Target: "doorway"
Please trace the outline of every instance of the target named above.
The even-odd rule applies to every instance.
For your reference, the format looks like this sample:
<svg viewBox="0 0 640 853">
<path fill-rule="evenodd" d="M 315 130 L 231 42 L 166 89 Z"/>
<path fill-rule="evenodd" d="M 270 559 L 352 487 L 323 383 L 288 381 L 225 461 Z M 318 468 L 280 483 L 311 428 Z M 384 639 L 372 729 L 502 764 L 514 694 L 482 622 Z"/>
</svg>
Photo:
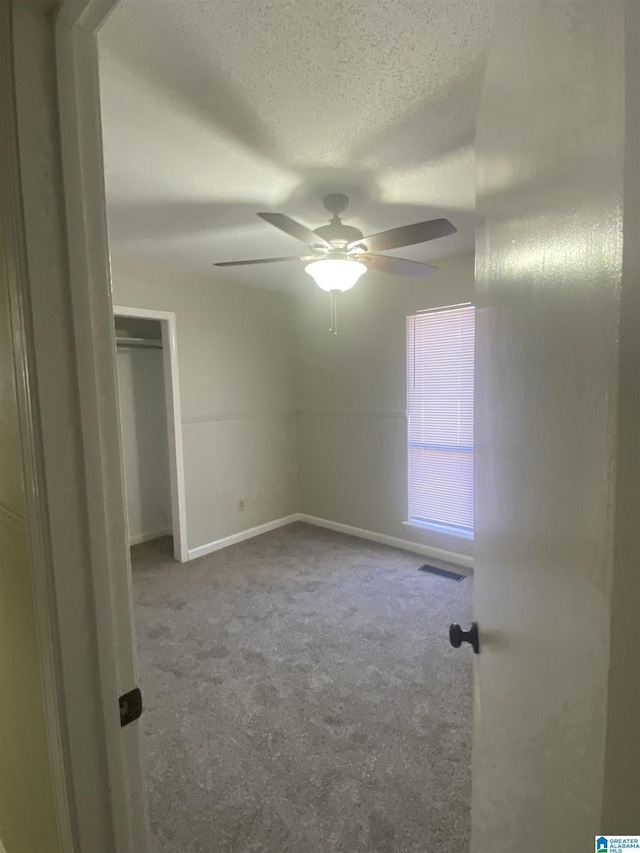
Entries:
<svg viewBox="0 0 640 853">
<path fill-rule="evenodd" d="M 114 324 L 116 344 L 120 424 L 130 546 L 166 535 L 172 535 L 174 558 L 181 563 L 188 560 L 184 474 L 176 328 L 175 313 L 120 306 L 114 306 Z"/>
<path fill-rule="evenodd" d="M 484 721 L 489 725 L 479 728 L 486 738 L 480 753 L 485 759 L 476 793 L 484 797 L 479 800 L 478 812 L 484 823 L 479 829 L 492 829 L 491 849 L 502 850 L 515 833 L 523 840 L 520 850 L 530 850 L 536 844 L 541 814 L 547 819 L 547 835 L 553 836 L 561 818 L 565 842 L 567 829 L 583 825 L 588 832 L 600 812 L 598 800 L 581 796 L 583 785 L 579 789 L 565 780 L 583 779 L 597 793 L 603 763 L 593 759 L 593 750 L 577 748 L 575 735 L 602 734 L 605 702 L 592 702 L 595 692 L 590 689 L 584 702 L 576 695 L 573 706 L 585 712 L 579 729 L 572 714 L 566 714 L 566 698 L 577 675 L 576 661 L 592 663 L 589 642 L 602 654 L 607 654 L 609 634 L 608 579 L 610 573 L 597 575 L 592 571 L 588 579 L 596 578 L 588 585 L 567 578 L 560 590 L 573 597 L 576 590 L 589 594 L 603 630 L 597 630 L 596 620 L 585 619 L 583 608 L 576 608 L 575 600 L 568 612 L 578 614 L 578 631 L 565 621 L 549 619 L 549 602 L 556 601 L 547 588 L 538 583 L 538 599 L 528 594 L 533 589 L 534 570 L 545 571 L 544 576 L 565 579 L 562 574 L 549 570 L 549 562 L 544 562 L 529 546 L 533 540 L 542 546 L 550 541 L 543 535 L 550 528 L 556 553 L 574 555 L 573 565 L 578 568 L 586 565 L 582 557 L 595 551 L 592 545 L 609 542 L 594 525 L 580 527 L 561 524 L 565 517 L 585 519 L 587 522 L 604 516 L 574 511 L 575 501 L 590 490 L 575 488 L 557 515 L 545 498 L 563 493 L 548 489 L 548 483 L 571 483 L 558 475 L 550 463 L 544 471 L 532 470 L 532 476 L 519 476 L 503 479 L 502 472 L 514 457 L 513 448 L 526 447 L 531 459 L 531 448 L 537 447 L 540 430 L 529 434 L 533 439 L 528 443 L 515 430 L 525 425 L 539 426 L 541 416 L 551 411 L 557 423 L 546 424 L 545 434 L 556 436 L 560 451 L 565 440 L 568 453 L 564 456 L 547 453 L 544 460 L 575 461 L 574 433 L 570 424 L 559 419 L 567 411 L 578 413 L 573 415 L 574 422 L 582 409 L 567 406 L 566 401 L 547 409 L 544 393 L 548 388 L 557 388 L 564 375 L 570 374 L 572 394 L 579 394 L 588 416 L 583 419 L 586 436 L 593 437 L 595 430 L 591 423 L 596 401 L 614 399 L 608 388 L 615 388 L 614 366 L 618 363 L 611 349 L 616 325 L 586 326 L 586 321 L 592 316 L 592 322 L 605 314 L 599 311 L 582 312 L 581 300 L 599 309 L 598 292 L 608 300 L 618 299 L 619 290 L 610 284 L 614 260 L 605 269 L 598 254 L 600 244 L 584 238 L 585 229 L 576 227 L 576 210 L 594 211 L 595 206 L 584 201 L 566 212 L 563 222 L 558 215 L 551 229 L 549 218 L 543 215 L 548 196 L 542 191 L 561 191 L 570 199 L 565 178 L 572 177 L 580 187 L 590 187 L 589 181 L 585 181 L 580 167 L 585 174 L 600 174 L 597 167 L 603 163 L 612 169 L 619 169 L 622 146 L 615 147 L 620 156 L 612 157 L 611 141 L 606 146 L 598 139 L 593 143 L 593 127 L 604 133 L 610 125 L 605 119 L 609 114 L 599 107 L 596 121 L 586 121 L 587 134 L 577 123 L 572 137 L 572 127 L 565 127 L 561 119 L 580 117 L 591 100 L 586 95 L 590 79 L 603 80 L 605 85 L 608 77 L 602 72 L 618 61 L 619 50 L 603 51 L 597 62 L 589 62 L 594 46 L 606 44 L 602 38 L 591 38 L 588 26 L 573 26 L 571 47 L 581 59 L 577 63 L 562 37 L 566 31 L 548 14 L 563 4 L 531 4 L 532 14 L 542 13 L 549 29 L 559 35 L 557 41 L 549 43 L 543 57 L 554 84 L 549 89 L 544 78 L 527 80 L 527 99 L 517 90 L 513 102 L 520 103 L 539 128 L 543 126 L 546 166 L 553 163 L 558 149 L 553 147 L 554 140 L 563 139 L 565 153 L 572 139 L 588 140 L 588 157 L 558 157 L 558 172 L 545 171 L 546 184 L 533 180 L 539 173 L 532 166 L 523 177 L 510 164 L 531 164 L 534 161 L 523 155 L 509 159 L 509 152 L 522 152 L 523 144 L 528 154 L 539 141 L 498 96 L 490 102 L 498 107 L 501 118 L 512 136 L 507 134 L 494 116 L 487 116 L 485 126 L 491 130 L 492 150 L 485 157 L 489 167 L 483 173 L 494 180 L 487 182 L 487 196 L 494 208 L 483 215 L 482 243 L 485 253 L 482 286 L 487 298 L 483 307 L 487 330 L 502 331 L 511 348 L 491 348 L 487 341 L 482 351 L 488 355 L 500 356 L 507 369 L 495 371 L 495 382 L 486 385 L 487 449 L 494 451 L 494 458 L 487 458 L 482 472 L 486 473 L 487 489 L 492 488 L 493 503 L 485 502 L 494 535 L 486 537 L 494 549 L 502 546 L 503 563 L 508 561 L 520 571 L 510 572 L 490 552 L 483 553 L 487 582 L 495 578 L 496 595 L 489 589 L 477 600 L 496 610 L 491 619 L 488 610 L 480 611 L 481 624 L 489 627 L 477 678 L 483 688 Z M 103 534 L 120 528 L 121 507 L 114 495 L 120 495 L 119 470 L 112 433 L 117 433 L 113 423 L 113 357 L 110 346 L 111 312 L 106 270 L 106 243 L 100 169 L 99 112 L 91 95 L 91 84 L 95 78 L 94 25 L 110 3 L 93 4 L 92 16 L 87 15 L 88 2 L 73 4 L 84 17 L 81 28 L 67 7 L 66 17 L 58 22 L 57 54 L 51 49 L 53 24 L 50 12 L 42 31 L 48 39 L 23 39 L 23 44 L 39 46 L 44 43 L 50 57 L 57 55 L 59 63 L 60 124 L 63 138 L 65 192 L 71 202 L 67 209 L 70 269 L 56 275 L 51 262 L 32 266 L 29 284 L 33 294 L 44 298 L 32 300 L 42 316 L 36 314 L 34 335 L 38 354 L 50 361 L 56 351 L 50 340 L 58 328 L 50 321 L 58 308 L 52 296 L 52 282 L 69 287 L 70 297 L 56 301 L 68 316 L 69 298 L 73 304 L 73 335 L 57 335 L 57 345 L 67 347 L 70 362 L 78 366 L 78 396 L 82 405 L 83 441 L 76 443 L 85 457 L 85 480 L 77 486 L 77 493 L 85 491 L 90 500 L 85 501 L 91 523 L 86 531 L 79 524 L 76 533 L 67 519 L 65 526 L 60 521 L 51 521 L 59 540 L 88 539 L 92 548 L 91 558 L 77 561 L 87 571 L 77 574 L 80 581 L 91 581 L 97 607 L 75 607 L 75 619 L 60 620 L 65 650 L 69 649 L 73 672 L 86 672 L 77 666 L 78 652 L 87 650 L 87 662 L 92 654 L 98 664 L 93 669 L 99 676 L 106 713 L 95 713 L 97 692 L 90 683 L 77 677 L 74 694 L 64 679 L 65 698 L 78 700 L 65 703 L 72 715 L 66 734 L 74 745 L 74 780 L 68 791 L 83 793 L 84 799 L 77 798 L 84 809 L 76 807 L 82 837 L 90 836 L 87 850 L 144 850 L 143 841 L 136 846 L 124 836 L 133 835 L 141 820 L 137 816 L 135 765 L 128 777 L 134 778 L 131 785 L 125 773 L 119 772 L 137 755 L 131 747 L 135 726 L 120 730 L 117 714 L 108 711 L 117 694 L 132 686 L 131 662 L 126 659 L 129 646 L 128 608 L 123 595 L 108 595 L 114 589 L 119 590 L 115 569 L 122 566 L 124 536 L 119 543 Z M 599 396 L 590 379 L 588 359 L 580 360 L 581 352 L 574 362 L 552 356 L 570 353 L 572 341 L 567 332 L 567 325 L 559 319 L 573 318 L 581 322 L 575 340 L 582 342 L 582 352 L 591 353 L 583 344 L 593 340 L 603 341 L 611 355 L 600 363 L 608 364 L 612 380 Z M 525 74 L 529 66 L 530 56 L 540 57 L 539 44 L 533 44 L 531 53 L 520 52 L 512 32 L 530 34 L 540 40 L 541 24 L 526 26 L 522 19 L 504 23 L 500 33 L 507 60 L 496 63 L 496 80 L 489 92 L 504 92 L 504 67 L 516 68 Z M 37 229 L 39 221 L 34 215 L 41 211 L 43 217 L 49 215 L 49 224 L 54 220 L 48 207 L 42 203 L 42 194 L 26 194 L 27 216 L 24 218 L 35 238 L 31 243 L 41 252 L 47 241 L 53 242 L 53 229 Z M 572 98 L 572 111 L 560 108 L 547 97 L 550 90 L 563 97 L 569 85 L 558 86 L 558 80 L 563 80 L 556 57 L 567 58 L 560 70 L 575 69 L 580 74 L 580 90 L 586 97 Z M 612 180 L 606 172 L 599 185 L 608 190 L 603 200 L 612 202 L 612 213 L 591 217 L 600 235 L 609 222 L 609 230 L 620 229 L 620 206 L 612 191 L 619 186 L 617 171 Z M 611 696 L 619 692 L 617 681 L 627 690 L 626 701 L 609 704 L 626 715 L 634 711 L 634 697 L 625 683 L 627 671 L 632 671 L 620 651 L 611 659 L 611 671 L 618 671 Z M 59 435 L 65 435 L 64 429 L 53 430 L 51 424 L 67 424 L 54 408 L 46 393 L 47 387 L 66 402 L 57 385 L 42 383 L 39 392 L 43 409 L 49 416 L 47 435 L 55 439 L 55 452 L 60 455 Z M 67 562 L 56 553 L 56 564 L 63 570 L 56 574 L 64 593 L 70 577 L 75 582 L 70 594 L 56 596 L 57 601 L 75 604 L 78 600 L 76 577 L 69 571 Z M 548 372 L 536 371 L 537 382 L 523 369 L 531 363 L 527 356 L 545 340 Z M 524 547 L 514 537 L 507 538 L 505 518 L 510 513 L 529 522 L 529 537 L 522 536 Z M 525 708 L 525 714 L 517 715 L 506 701 L 504 689 L 496 690 L 491 677 L 499 677 L 503 683 L 512 684 L 514 694 Z M 554 723 L 541 727 L 541 715 L 531 715 L 527 691 L 522 691 L 522 673 L 529 675 L 528 682 L 534 689 L 536 706 L 545 708 L 543 723 Z M 522 665 L 522 651 L 529 651 L 545 663 L 539 679 L 530 679 L 530 669 Z M 26 146 L 23 166 L 35 161 L 48 139 L 45 133 L 32 135 L 33 152 Z M 544 224 L 554 239 L 545 254 L 535 236 L 527 233 L 533 224 Z M 618 12 L 601 6 L 604 17 L 597 22 L 599 31 L 610 34 L 613 27 L 619 26 Z M 552 110 L 555 124 L 540 122 L 539 111 L 531 108 L 536 91 L 540 91 L 541 103 Z M 607 798 L 629 799 L 637 790 L 633 785 L 608 785 Z M 636 758 L 628 737 L 634 726 L 617 725 L 619 736 L 629 763 Z M 25 94 L 38 110 L 38 89 L 32 78 L 22 87 L 19 100 L 26 103 Z M 633 624 L 633 619 L 616 618 L 614 639 Z M 25 183 L 27 179 L 42 180 L 43 169 L 22 168 Z M 16 52 L 25 67 L 33 52 L 37 61 L 41 59 L 35 48 Z M 617 595 L 624 595 L 630 606 L 635 601 L 616 577 L 614 586 Z M 515 199 L 521 205 L 505 225 L 505 207 Z M 545 702 L 545 688 L 565 704 L 560 713 L 553 702 Z M 546 630 L 542 639 L 534 604 L 544 613 Z M 571 759 L 578 753 L 590 759 L 583 772 Z M 611 456 L 586 452 L 582 455 L 590 464 L 603 457 L 607 463 Z M 94 763 L 101 772 L 77 773 L 76 756 L 82 759 L 81 768 L 92 769 Z M 623 103 L 622 98 L 612 98 L 607 90 L 607 104 L 613 110 Z M 556 720 L 571 720 L 572 728 L 568 738 L 563 726 L 554 724 Z M 607 481 L 604 476 L 597 480 L 598 488 L 592 490 L 598 499 Z M 508 718 L 492 712 L 499 703 L 510 712 Z M 537 403 L 533 418 L 528 419 L 521 405 L 525 401 L 529 410 Z M 48 93 L 55 75 L 50 73 L 41 88 Z M 595 679 L 589 684 L 601 692 L 605 678 Z M 595 708 L 597 713 L 596 725 L 591 724 L 586 712 Z M 540 509 L 535 519 L 546 523 L 531 524 L 531 508 Z M 512 389 L 514 405 L 500 405 Z M 81 421 L 78 415 L 64 412 L 74 426 Z M 548 758 L 552 756 L 559 771 L 551 775 Z M 530 305 L 530 320 L 537 320 L 537 326 L 524 315 L 527 298 Z M 58 486 L 63 476 L 49 476 L 49 483 Z M 81 632 L 78 621 L 86 618 L 89 630 Z M 473 849 L 488 849 L 481 836 Z M 589 820 L 582 819 L 585 802 L 592 816 Z M 610 448 L 615 446 L 615 434 L 606 433 Z M 510 242 L 507 223 L 519 239 Z M 547 312 L 540 310 L 541 298 L 546 294 Z M 84 757 L 93 751 L 99 757 L 90 763 Z M 492 808 L 490 821 L 483 807 L 486 801 Z M 496 757 L 506 756 L 509 773 Z M 614 762 L 607 762 L 607 777 L 615 768 Z M 623 364 L 632 363 L 626 346 Z M 611 521 L 611 501 L 606 504 L 608 522 Z M 501 606 L 512 589 L 510 606 Z M 538 489 L 538 494 L 524 492 L 525 486 Z M 14 31 L 20 35 L 20 19 L 16 18 Z M 78 643 L 77 637 L 90 637 L 92 642 Z M 39 118 L 45 120 L 48 110 L 40 109 Z M 104 372 L 93 370 L 95 365 L 106 365 Z M 514 48 L 522 61 L 513 63 Z M 105 718 L 104 735 L 97 722 Z M 101 762 L 102 752 L 109 756 L 109 763 Z M 90 835 L 92 821 L 100 830 Z M 50 145 L 46 156 L 57 150 L 55 144 Z M 527 605 L 516 610 L 513 600 Z M 631 415 L 631 405 L 625 406 L 624 415 Z M 638 27 L 628 27 L 628 33 L 638 33 Z M 606 472 L 610 481 L 613 473 L 611 465 Z M 543 638 L 551 653 L 544 654 Z M 507 736 L 514 732 L 512 749 Z M 595 328 L 596 334 L 590 336 L 584 332 Z M 599 369 L 593 371 L 593 377 L 603 375 Z M 579 371 L 572 373 L 573 364 L 579 364 Z M 74 633 L 63 634 L 71 624 Z M 512 75 L 522 91 L 521 80 Z M 488 772 L 497 768 L 493 780 Z M 574 287 L 568 273 L 574 272 Z M 493 396 L 498 388 L 503 398 Z M 625 805 L 629 814 L 633 814 L 631 805 Z M 63 469 L 71 469 L 66 458 Z M 109 796 L 98 796 L 104 788 Z M 580 266 L 575 259 L 585 256 Z M 500 412 L 512 417 L 495 417 Z M 636 316 L 629 311 L 629 323 Z M 47 69 L 46 61 L 37 67 Z M 565 371 L 558 377 L 559 365 Z M 518 820 L 514 820 L 514 802 Z M 563 315 L 558 309 L 568 307 Z M 575 381 L 585 376 L 589 381 Z M 622 44 L 619 37 L 613 46 Z M 99 749 L 105 743 L 110 749 Z M 576 245 L 581 235 L 582 246 Z M 615 418 L 608 420 L 609 429 Z M 577 14 L 577 7 L 568 11 Z M 505 577 L 511 586 L 505 587 Z"/>
</svg>

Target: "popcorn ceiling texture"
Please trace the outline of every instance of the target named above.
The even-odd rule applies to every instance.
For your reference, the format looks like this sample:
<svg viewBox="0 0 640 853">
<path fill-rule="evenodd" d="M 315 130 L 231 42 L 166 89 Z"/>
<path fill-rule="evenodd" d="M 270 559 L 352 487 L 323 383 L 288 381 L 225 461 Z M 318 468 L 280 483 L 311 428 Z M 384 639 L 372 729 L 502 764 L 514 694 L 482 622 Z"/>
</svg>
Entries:
<svg viewBox="0 0 640 853">
<path fill-rule="evenodd" d="M 257 209 L 279 209 L 315 228 L 327 219 L 320 200 L 324 191 L 345 191 L 351 195 L 350 222 L 368 233 L 438 215 L 450 215 L 461 234 L 405 253 L 424 261 L 473 249 L 475 114 L 495 5 L 487 0 L 448 2 L 421 0 L 169 0 L 124 0 L 109 19 L 100 36 L 105 163 L 112 246 L 118 252 L 155 258 L 255 284 L 281 288 L 300 274 L 298 266 L 212 272 L 213 260 L 294 254 L 298 244 L 255 218 Z"/>
<path fill-rule="evenodd" d="M 172 561 L 169 538 L 137 546 L 132 550 L 141 682 L 146 707 L 142 719 L 154 853 L 333 853 L 422 853 L 433 850 L 451 853 L 468 850 L 470 815 L 471 654 L 467 646 L 454 651 L 447 640 L 450 621 L 469 621 L 471 580 L 457 584 L 416 571 L 423 561 L 419 556 L 297 523 L 181 566 Z"/>
</svg>

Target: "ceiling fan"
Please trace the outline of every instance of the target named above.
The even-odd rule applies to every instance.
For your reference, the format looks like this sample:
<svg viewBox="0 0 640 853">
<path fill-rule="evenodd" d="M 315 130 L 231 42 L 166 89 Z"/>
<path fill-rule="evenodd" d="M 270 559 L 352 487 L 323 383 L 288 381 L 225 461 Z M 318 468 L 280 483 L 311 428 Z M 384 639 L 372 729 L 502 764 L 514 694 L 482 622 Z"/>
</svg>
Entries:
<svg viewBox="0 0 640 853">
<path fill-rule="evenodd" d="M 339 215 L 348 207 L 349 198 L 342 194 L 331 194 L 324 198 L 324 206 L 333 216 L 329 225 L 321 226 L 313 231 L 282 213 L 258 212 L 258 216 L 283 231 L 298 239 L 313 249 L 313 253 L 302 256 L 296 256 L 224 262 L 214 264 L 221 267 L 291 261 L 322 261 L 326 260 L 355 261 L 364 267 L 360 275 L 368 269 L 399 275 L 412 276 L 425 276 L 437 269 L 429 264 L 374 253 L 425 242 L 456 233 L 456 228 L 446 219 L 442 218 L 399 227 L 366 237 L 357 228 L 344 224 Z"/>
<path fill-rule="evenodd" d="M 336 332 L 336 294 L 352 288 L 360 277 L 370 269 L 391 274 L 407 276 L 426 276 L 438 269 L 432 265 L 411 260 L 377 254 L 379 252 L 429 241 L 456 233 L 456 229 L 447 219 L 441 218 L 399 227 L 365 237 L 357 228 L 344 224 L 339 215 L 348 207 L 349 199 L 347 195 L 335 193 L 326 196 L 323 200 L 324 206 L 333 215 L 330 224 L 311 230 L 282 213 L 260 212 L 256 214 L 270 224 L 301 241 L 311 248 L 312 253 L 308 255 L 224 262 L 216 263 L 215 266 L 223 267 L 292 261 L 308 261 L 305 270 L 322 289 L 332 293 L 331 330 Z"/>
</svg>

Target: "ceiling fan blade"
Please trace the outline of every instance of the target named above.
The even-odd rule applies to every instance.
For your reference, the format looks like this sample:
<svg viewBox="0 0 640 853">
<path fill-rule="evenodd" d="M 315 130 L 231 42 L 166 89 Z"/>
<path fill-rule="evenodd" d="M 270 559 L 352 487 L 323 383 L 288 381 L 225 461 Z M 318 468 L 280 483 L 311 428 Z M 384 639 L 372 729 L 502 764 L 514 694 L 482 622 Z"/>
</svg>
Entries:
<svg viewBox="0 0 640 853">
<path fill-rule="evenodd" d="M 279 213 L 259 212 L 257 215 L 274 226 L 297 239 L 310 246 L 315 246 L 319 245 L 331 249 L 333 248 L 330 243 L 323 238 L 315 234 L 312 230 L 283 214 Z"/>
<path fill-rule="evenodd" d="M 392 229 L 369 236 L 349 244 L 348 249 L 364 244 L 368 251 L 383 251 L 428 241 L 456 233 L 457 229 L 446 219 L 442 218 L 418 223 Z"/>
<path fill-rule="evenodd" d="M 296 256 L 246 260 L 227 262 L 220 262 L 213 264 L 216 266 L 223 267 L 245 265 L 259 264 L 280 262 L 293 261 L 315 260 L 318 257 L 314 255 L 304 257 Z"/>
<path fill-rule="evenodd" d="M 409 276 L 420 276 L 425 277 L 431 274 L 437 270 L 435 266 L 415 261 L 382 255 L 370 254 L 357 255 L 357 260 L 362 260 L 368 268 L 378 271 L 396 275 Z"/>
</svg>

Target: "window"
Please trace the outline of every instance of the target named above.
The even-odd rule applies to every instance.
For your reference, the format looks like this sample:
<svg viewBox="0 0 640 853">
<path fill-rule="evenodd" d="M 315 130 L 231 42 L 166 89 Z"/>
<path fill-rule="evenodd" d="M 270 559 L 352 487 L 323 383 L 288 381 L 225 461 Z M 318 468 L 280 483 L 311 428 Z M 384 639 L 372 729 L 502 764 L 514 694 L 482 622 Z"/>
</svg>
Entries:
<svg viewBox="0 0 640 853">
<path fill-rule="evenodd" d="M 441 309 L 423 311 L 408 318 L 408 382 L 409 506 L 409 522 L 454 535 L 473 537 L 473 418 L 474 396 L 474 346 L 475 310 L 472 305 L 460 305 Z"/>
</svg>

